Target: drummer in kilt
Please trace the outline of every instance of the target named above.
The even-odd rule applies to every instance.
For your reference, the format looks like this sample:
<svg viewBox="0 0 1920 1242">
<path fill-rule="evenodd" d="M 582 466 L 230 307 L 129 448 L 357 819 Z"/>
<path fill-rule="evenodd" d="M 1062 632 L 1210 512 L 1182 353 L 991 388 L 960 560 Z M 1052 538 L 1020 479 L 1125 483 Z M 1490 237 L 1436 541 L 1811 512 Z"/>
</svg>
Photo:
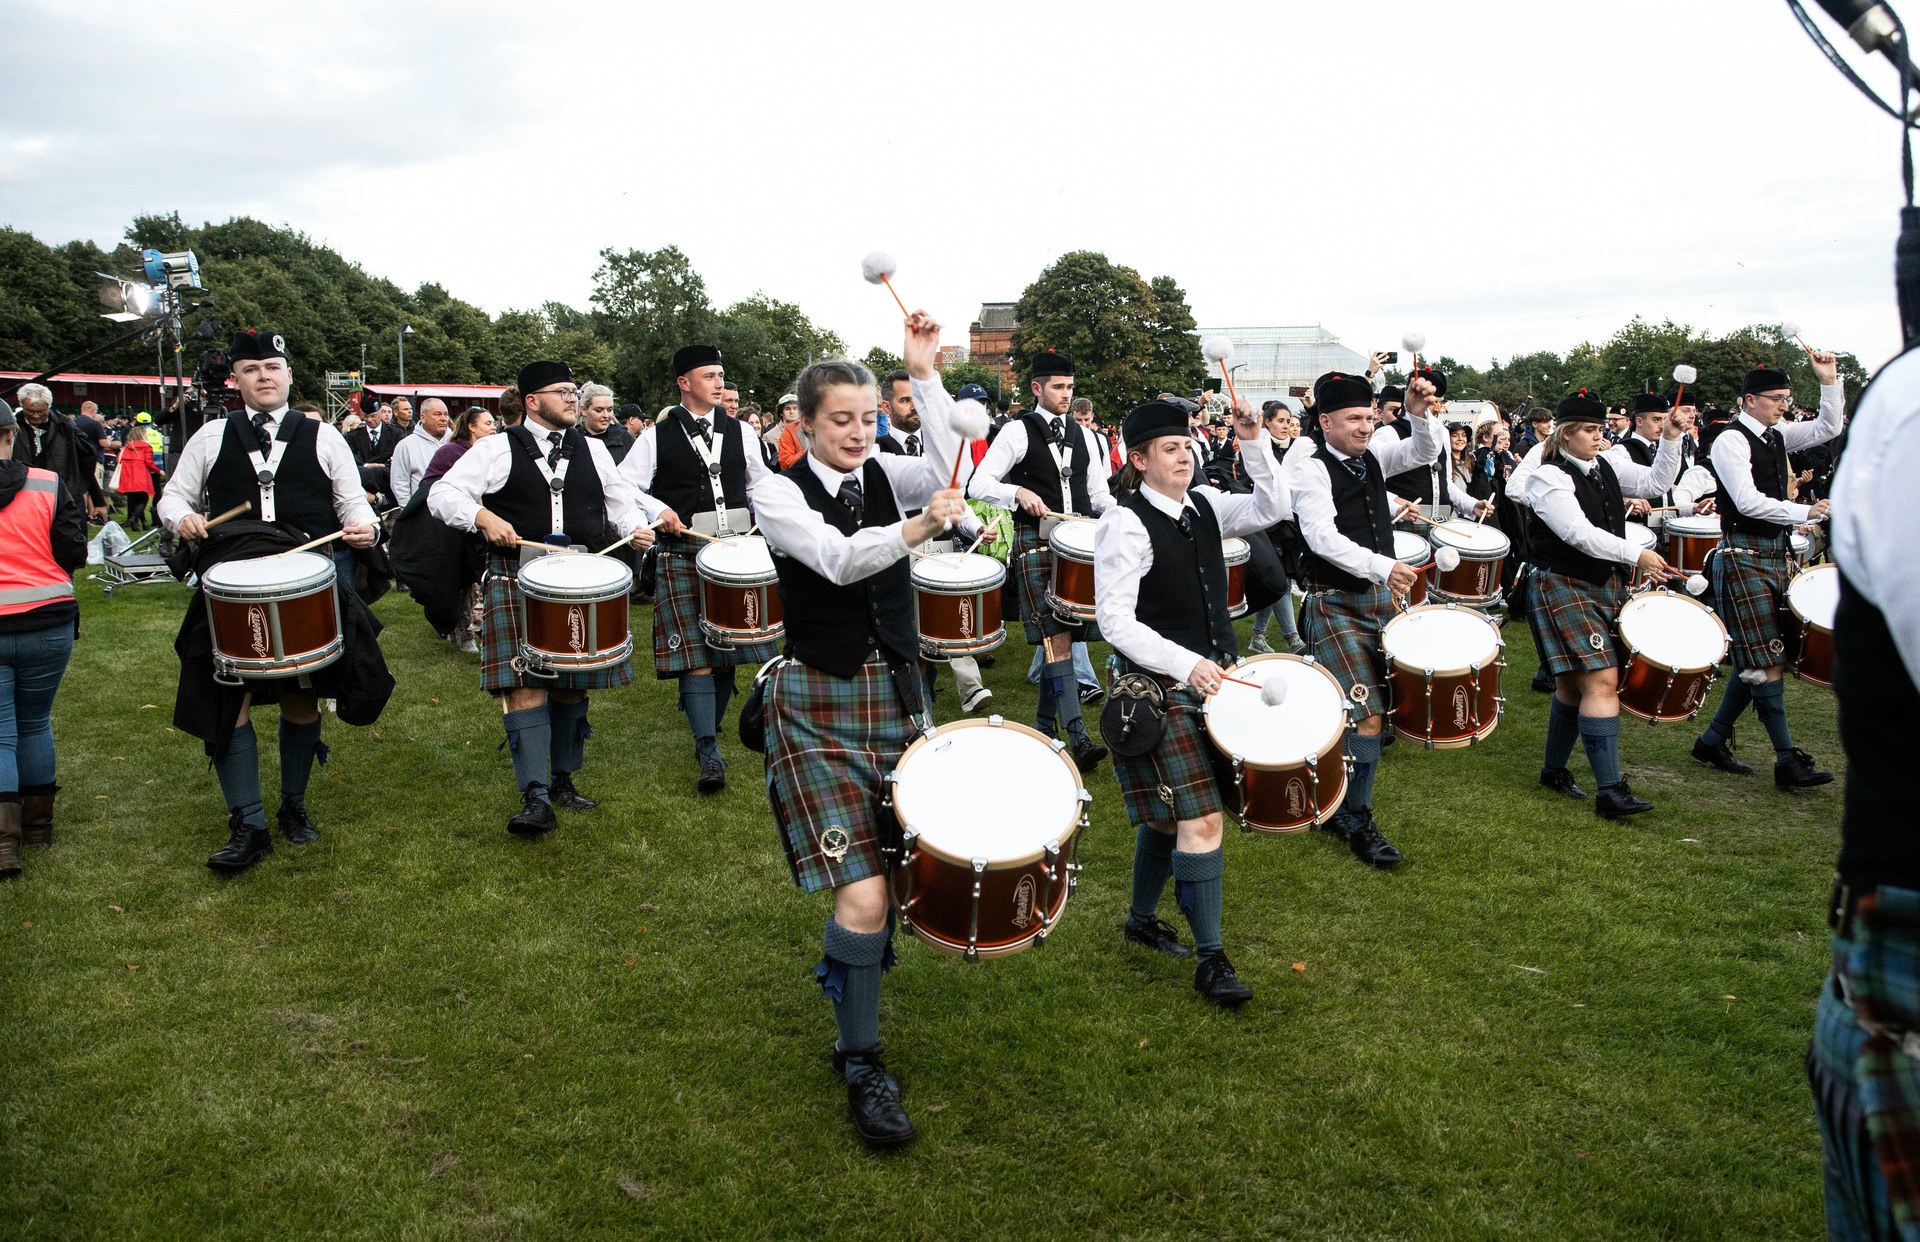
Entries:
<svg viewBox="0 0 1920 1242">
<path fill-rule="evenodd" d="M 946 488 L 960 445 L 936 368 L 940 327 L 922 311 L 909 318 L 904 354 L 922 423 L 923 456 L 876 454 L 877 397 L 873 375 L 856 361 L 830 360 L 809 365 L 794 389 L 810 454 L 781 474 L 767 476 L 752 489 L 756 515 L 773 550 L 785 620 L 787 658 L 767 673 L 764 689 L 768 791 L 794 880 L 807 893 L 831 888 L 834 898 L 815 975 L 832 1004 L 839 1036 L 830 1059 L 847 1084 L 850 1116 L 861 1139 L 876 1147 L 896 1146 L 915 1136 L 878 1042 L 881 977 L 893 960 L 886 876 L 898 829 L 884 804 L 886 780 L 919 732 L 930 728 L 918 673 L 919 639 L 907 549 L 942 535 L 969 515 L 960 491 Z"/>
<path fill-rule="evenodd" d="M 1625 535 L 1628 497 L 1657 497 L 1671 488 L 1681 466 L 1681 418 L 1665 413 L 1661 419 L 1659 447 L 1650 466 L 1618 462 L 1606 448 L 1606 405 L 1583 388 L 1558 404 L 1555 427 L 1543 444 L 1541 465 L 1527 480 L 1527 500 L 1533 516 L 1528 536 L 1534 599 L 1528 616 L 1549 672 L 1555 679 L 1540 784 L 1570 798 L 1585 798 L 1566 766 L 1576 737 L 1586 750 L 1597 785 L 1595 813 L 1611 820 L 1652 810 L 1652 804 L 1634 795 L 1621 773 L 1619 753 L 1619 643 L 1615 630 L 1632 574 L 1665 579 L 1675 572 L 1653 548 L 1638 552 Z"/>
<path fill-rule="evenodd" d="M 1140 755 L 1115 754 L 1115 773 L 1137 832 L 1131 909 L 1124 930 L 1126 938 L 1177 958 L 1188 956 L 1172 927 L 1157 917 L 1157 907 L 1169 875 L 1175 880 L 1177 901 L 1193 932 L 1198 958 L 1194 986 L 1204 999 L 1227 1008 L 1243 1004 L 1253 995 L 1222 950 L 1223 802 L 1216 774 L 1217 757 L 1202 723 L 1203 702 L 1222 687 L 1223 670 L 1239 657 L 1231 619 L 1222 538 L 1262 532 L 1288 516 L 1288 492 L 1267 435 L 1249 404 L 1239 402 L 1235 411 L 1241 461 L 1253 493 L 1233 495 L 1205 485 L 1196 487 L 1186 411 L 1169 401 L 1154 401 L 1135 407 L 1122 424 L 1128 464 L 1141 475 L 1140 489 L 1103 515 L 1096 536 L 1095 601 L 1101 633 L 1120 655 L 1122 672 L 1147 674 L 1160 682 L 1168 697 L 1163 733 L 1156 747 Z"/>
<path fill-rule="evenodd" d="M 521 423 L 479 440 L 442 478 L 427 498 L 431 514 L 454 529 L 477 531 L 492 545 L 482 586 L 481 689 L 501 699 L 507 743 L 524 805 L 508 822 L 508 832 L 525 837 L 538 836 L 556 827 L 555 804 L 572 811 L 591 811 L 597 804 L 579 792 L 573 778 L 583 765 L 590 691 L 629 685 L 633 675 L 628 659 L 601 669 L 544 677 L 530 672 L 523 653 L 517 578 L 522 561 L 521 543 L 571 546 L 592 551 L 624 535 L 636 549 L 651 546 L 655 534 L 648 524 L 662 506 L 624 481 L 604 444 L 585 435 L 577 425 L 578 393 L 570 368 L 562 362 L 535 361 L 520 370 L 517 383 L 525 413 Z"/>
<path fill-rule="evenodd" d="M 1692 757 L 1728 773 L 1748 774 L 1753 768 L 1733 756 L 1729 742 L 1735 723 L 1750 702 L 1768 734 L 1775 752 L 1774 777 L 1779 789 L 1807 788 L 1831 783 L 1833 775 L 1817 768 L 1811 756 L 1793 744 L 1784 702 L 1785 640 L 1781 627 L 1787 589 L 1795 572 L 1790 541 L 1794 527 L 1826 518 L 1829 501 L 1805 505 L 1788 499 L 1789 454 L 1832 440 L 1844 428 L 1844 395 L 1834 354 L 1810 351 L 1809 358 L 1821 389 L 1818 419 L 1779 426 L 1793 399 L 1787 372 L 1771 367 L 1755 368 L 1744 379 L 1739 414 L 1714 438 L 1709 458 L 1719 487 L 1722 540 L 1711 561 L 1716 605 L 1731 632 L 1734 677 L 1729 679 L 1714 718 L 1693 746 Z"/>
</svg>

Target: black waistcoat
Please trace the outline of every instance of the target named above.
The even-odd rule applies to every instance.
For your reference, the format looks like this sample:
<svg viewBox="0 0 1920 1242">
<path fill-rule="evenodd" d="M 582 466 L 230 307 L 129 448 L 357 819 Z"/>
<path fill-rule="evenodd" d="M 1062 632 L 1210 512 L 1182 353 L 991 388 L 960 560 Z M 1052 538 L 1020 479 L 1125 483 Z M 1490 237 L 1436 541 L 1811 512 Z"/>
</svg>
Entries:
<svg viewBox="0 0 1920 1242">
<path fill-rule="evenodd" d="M 536 463 L 551 450 L 544 433 L 520 423 L 499 433 L 509 437 L 509 476 L 501 489 L 481 497 L 485 509 L 510 523 L 521 538 L 541 542 L 552 530 L 549 481 Z M 563 531 L 573 543 L 596 549 L 608 542 L 603 488 L 583 434 L 576 426 L 565 431 L 561 447 L 570 453 L 563 492 Z"/>
<path fill-rule="evenodd" d="M 1907 765 L 1912 762 L 1911 747 L 1892 722 L 1920 719 L 1920 693 L 1906 670 L 1883 613 L 1857 592 L 1843 575 L 1835 623 L 1835 686 L 1841 739 L 1848 759 L 1839 871 L 1857 894 L 1877 884 L 1920 888 L 1920 835 L 1913 831 L 1913 800 Z"/>
<path fill-rule="evenodd" d="M 306 532 L 310 538 L 341 530 L 333 501 L 332 484 L 317 456 L 318 421 L 290 410 L 283 414 L 275 437 L 288 443 L 275 474 L 274 494 L 277 519 Z M 248 452 L 253 447 L 268 455 L 271 446 L 260 443 L 247 412 L 241 410 L 229 416 L 230 426 L 223 429 L 221 446 L 206 478 L 207 513 L 214 517 L 242 503 L 250 504 L 252 517 L 261 518 L 259 472 Z"/>
<path fill-rule="evenodd" d="M 1582 512 L 1591 524 L 1624 539 L 1625 499 L 1609 462 L 1602 456 L 1595 457 L 1591 473 L 1585 472 L 1558 455 L 1543 460 L 1540 469 L 1555 468 L 1567 474 Z M 1579 551 L 1555 534 L 1543 519 L 1529 523 L 1529 561 L 1544 570 L 1603 586 L 1628 572 L 1620 562 L 1600 559 Z"/>
<path fill-rule="evenodd" d="M 1025 455 L 1005 476 L 1005 482 L 1030 489 L 1039 496 L 1049 510 L 1064 511 L 1062 483 L 1059 467 L 1048 439 L 1048 423 L 1051 417 L 1037 414 L 1023 414 L 1019 420 L 1026 430 L 1027 448 Z M 1083 515 L 1092 513 L 1087 481 L 1090 459 L 1085 440 L 1072 420 L 1063 416 L 1063 434 L 1069 447 L 1070 493 L 1074 513 Z M 1016 521 L 1028 526 L 1037 526 L 1041 521 L 1016 507 L 1012 513 Z"/>
<path fill-rule="evenodd" d="M 1643 441 L 1635 435 L 1629 435 L 1619 442 L 1634 462 L 1638 465 L 1649 468 L 1653 465 L 1657 450 Z"/>
<path fill-rule="evenodd" d="M 1238 656 L 1237 642 L 1228 612 L 1227 572 L 1224 562 L 1218 520 L 1204 496 L 1188 493 L 1194 512 L 1191 536 L 1149 501 L 1142 490 L 1124 502 L 1140 520 L 1150 539 L 1153 562 L 1141 579 L 1134 614 L 1140 622 L 1170 641 L 1224 665 Z"/>
<path fill-rule="evenodd" d="M 792 556 L 779 555 L 774 558 L 786 629 L 786 653 L 804 664 L 842 678 L 852 678 L 877 649 L 895 667 L 918 660 L 919 640 L 909 558 L 904 557 L 872 576 L 845 586 L 835 585 Z M 832 528 L 849 537 L 858 529 L 890 526 L 902 519 L 888 479 L 878 461 L 866 461 L 860 474 L 865 508 L 860 522 L 829 492 L 804 458 L 787 472 L 808 503 Z"/>
<path fill-rule="evenodd" d="M 692 444 L 698 430 L 687 430 L 693 416 L 678 405 L 656 425 L 656 467 L 650 493 L 673 510 L 683 521 L 698 513 L 715 511 L 708 465 Z M 719 463 L 727 508 L 747 507 L 747 468 L 741 423 L 717 407 L 709 413 L 720 448 Z"/>
<path fill-rule="evenodd" d="M 1435 463 L 1427 463 L 1386 478 L 1386 489 L 1395 495 L 1424 504 L 1435 504 Z M 1411 419 L 1403 414 L 1389 425 L 1402 441 L 1412 438 L 1413 430 Z M 1444 463 L 1444 457 L 1436 462 Z"/>
<path fill-rule="evenodd" d="M 1387 556 L 1395 555 L 1389 494 L 1377 460 L 1369 451 L 1356 458 L 1364 464 L 1365 478 L 1356 478 L 1342 461 L 1323 445 L 1313 456 L 1323 464 L 1330 481 L 1337 531 L 1362 547 Z M 1374 585 L 1369 579 L 1346 572 L 1308 547 L 1301 558 L 1307 582 L 1323 589 L 1367 591 Z"/>
<path fill-rule="evenodd" d="M 1788 500 L 1788 461 L 1784 445 L 1777 451 L 1768 441 L 1779 432 L 1775 427 L 1766 438 L 1756 436 L 1736 419 L 1721 434 L 1739 434 L 1747 440 L 1751 456 L 1751 471 L 1753 486 L 1764 495 L 1783 501 Z M 1729 497 L 1723 499 L 1719 507 L 1723 535 L 1736 533 L 1787 538 L 1790 528 L 1769 520 L 1754 518 L 1740 513 Z"/>
</svg>

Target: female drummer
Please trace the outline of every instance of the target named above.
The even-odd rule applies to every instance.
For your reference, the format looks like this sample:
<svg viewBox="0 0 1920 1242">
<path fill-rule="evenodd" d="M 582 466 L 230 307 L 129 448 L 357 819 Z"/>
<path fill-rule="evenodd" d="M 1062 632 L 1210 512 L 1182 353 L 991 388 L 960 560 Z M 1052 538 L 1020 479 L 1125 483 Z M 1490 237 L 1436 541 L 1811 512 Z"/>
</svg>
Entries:
<svg viewBox="0 0 1920 1242">
<path fill-rule="evenodd" d="M 1233 1008 L 1252 997 L 1222 949 L 1223 802 L 1214 775 L 1214 756 L 1199 715 L 1205 699 L 1218 691 L 1239 650 L 1228 609 L 1222 538 L 1267 530 L 1290 515 L 1289 495 L 1266 432 L 1247 403 L 1235 405 L 1239 454 L 1254 494 L 1230 494 L 1205 485 L 1194 489 L 1194 456 L 1188 449 L 1186 411 L 1168 400 L 1136 406 L 1122 425 L 1129 463 L 1142 479 L 1138 490 L 1103 515 L 1096 534 L 1095 609 L 1101 632 L 1121 658 L 1123 671 L 1155 676 L 1169 695 L 1164 734 L 1156 747 L 1141 757 L 1115 757 L 1116 774 L 1137 832 L 1132 904 L 1124 931 L 1126 938 L 1175 957 L 1187 956 L 1173 928 L 1155 915 L 1169 873 L 1199 953 L 1194 986 L 1210 1003 Z"/>
<path fill-rule="evenodd" d="M 1598 785 L 1595 812 L 1609 820 L 1649 811 L 1653 804 L 1635 796 L 1621 775 L 1619 756 L 1618 654 L 1614 627 L 1627 598 L 1627 582 L 1634 572 L 1649 578 L 1673 577 L 1673 569 L 1653 550 L 1638 551 L 1625 537 L 1626 497 L 1654 497 L 1671 488 L 1680 468 L 1681 421 L 1668 414 L 1661 423 L 1662 437 L 1651 467 L 1619 462 L 1604 455 L 1606 406 L 1583 388 L 1558 404 L 1555 427 L 1543 444 L 1540 467 L 1527 479 L 1527 499 L 1533 514 L 1529 537 L 1534 595 L 1529 617 L 1548 669 L 1555 681 L 1540 784 L 1571 798 L 1585 798 L 1566 767 L 1576 735 L 1585 748 Z"/>
<path fill-rule="evenodd" d="M 918 668 L 919 641 L 907 549 L 939 536 L 969 513 L 959 490 L 947 487 L 960 442 L 950 423 L 952 404 L 937 376 L 939 325 L 922 311 L 908 319 L 904 352 L 925 455 L 871 454 L 878 428 L 875 376 L 857 362 L 828 359 L 803 370 L 794 389 L 809 454 L 787 472 L 758 479 L 750 491 L 753 508 L 774 555 L 786 627 L 786 658 L 770 675 L 766 689 L 767 775 L 770 797 L 795 882 L 805 891 L 833 890 L 834 900 L 815 974 L 833 1006 L 839 1036 L 830 1059 L 847 1082 L 849 1111 L 858 1136 L 874 1147 L 899 1146 L 916 1134 L 900 1102 L 899 1085 L 883 1064 L 878 1030 L 881 976 L 891 959 L 886 877 L 890 841 L 884 783 L 919 730 L 924 711 Z"/>
</svg>

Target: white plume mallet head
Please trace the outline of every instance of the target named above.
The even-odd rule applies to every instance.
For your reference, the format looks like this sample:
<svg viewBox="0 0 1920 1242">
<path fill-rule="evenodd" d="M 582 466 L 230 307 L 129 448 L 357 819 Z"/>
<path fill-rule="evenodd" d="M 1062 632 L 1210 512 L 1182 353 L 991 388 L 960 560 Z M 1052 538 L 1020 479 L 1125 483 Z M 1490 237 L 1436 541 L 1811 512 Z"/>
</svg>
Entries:
<svg viewBox="0 0 1920 1242">
<path fill-rule="evenodd" d="M 990 420 L 985 408 L 977 399 L 969 398 L 956 403 L 950 420 L 954 430 L 969 441 L 985 439 L 990 427 Z"/>
<path fill-rule="evenodd" d="M 1217 335 L 1204 340 L 1202 348 L 1206 360 L 1212 363 L 1222 363 L 1232 356 L 1233 344 L 1230 338 L 1224 335 Z"/>
<path fill-rule="evenodd" d="M 880 284 L 889 280 L 897 271 L 897 264 L 893 256 L 883 251 L 874 251 L 865 256 L 861 265 L 863 278 L 870 284 Z"/>
<path fill-rule="evenodd" d="M 1434 565 L 1443 572 L 1449 572 L 1458 567 L 1461 558 L 1458 550 L 1450 546 L 1442 546 L 1436 550 L 1434 557 Z"/>
<path fill-rule="evenodd" d="M 1272 677 L 1265 680 L 1261 688 L 1260 694 L 1262 703 L 1267 706 L 1279 706 L 1284 702 L 1287 694 L 1287 687 L 1284 679 L 1277 677 Z"/>
<path fill-rule="evenodd" d="M 1704 575 L 1696 572 L 1687 579 L 1686 589 L 1689 594 L 1696 597 L 1703 595 L 1708 588 L 1708 581 Z"/>
<path fill-rule="evenodd" d="M 1424 349 L 1426 342 L 1424 334 L 1417 332 L 1408 332 L 1403 336 L 1402 341 L 1403 348 L 1412 354 L 1417 355 Z"/>
<path fill-rule="evenodd" d="M 1782 324 L 1782 331 L 1785 336 L 1789 338 L 1799 338 L 1801 334 L 1801 327 L 1797 322 L 1791 321 L 1787 321 Z"/>
<path fill-rule="evenodd" d="M 1694 384 L 1697 380 L 1698 373 L 1696 368 L 1685 364 L 1679 364 L 1673 369 L 1672 376 L 1677 383 L 1685 385 Z"/>
</svg>

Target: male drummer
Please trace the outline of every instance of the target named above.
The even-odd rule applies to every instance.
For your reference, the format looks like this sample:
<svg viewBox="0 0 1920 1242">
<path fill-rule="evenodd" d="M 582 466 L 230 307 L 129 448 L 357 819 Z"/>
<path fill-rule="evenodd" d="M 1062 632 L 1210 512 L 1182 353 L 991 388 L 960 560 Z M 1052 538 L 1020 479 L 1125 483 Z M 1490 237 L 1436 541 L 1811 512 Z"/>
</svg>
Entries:
<svg viewBox="0 0 1920 1242">
<path fill-rule="evenodd" d="M 1652 391 L 1635 395 L 1626 407 L 1632 421 L 1630 427 L 1612 440 L 1612 445 L 1604 449 L 1604 455 L 1616 469 L 1631 466 L 1650 468 L 1653 464 L 1666 428 L 1672 406 L 1670 399 Z M 1647 518 L 1655 505 L 1670 509 L 1675 505 L 1674 492 L 1670 489 L 1655 498 L 1629 497 L 1626 503 L 1626 516 L 1630 519 Z M 1683 459 L 1678 468 L 1684 470 L 1685 464 Z"/>
<path fill-rule="evenodd" d="M 1420 505 L 1420 514 L 1430 521 L 1446 521 L 1456 512 L 1479 518 L 1492 513 L 1493 502 L 1475 497 L 1462 485 L 1455 481 L 1446 451 L 1432 461 L 1386 477 L 1388 492 Z M 1384 450 L 1396 440 L 1405 441 L 1415 433 L 1412 421 L 1404 415 L 1405 391 L 1389 385 L 1375 400 L 1381 422 L 1372 435 Z M 1448 388 L 1445 374 L 1433 368 L 1419 368 L 1414 377 L 1426 379 L 1433 387 L 1436 401 L 1444 398 Z"/>
<path fill-rule="evenodd" d="M 523 651 L 517 576 L 526 559 L 545 548 L 568 547 L 593 553 L 624 536 L 635 549 L 652 546 L 655 533 L 647 523 L 663 510 L 657 500 L 635 491 L 621 476 L 604 444 L 584 434 L 577 424 L 578 390 L 567 363 L 535 360 L 518 374 L 524 420 L 498 434 L 481 438 L 443 477 L 427 498 L 431 514 L 456 530 L 478 531 L 492 545 L 483 590 L 481 687 L 501 700 L 507 743 L 523 805 L 506 826 L 515 836 L 536 837 L 556 827 L 555 804 L 572 811 L 591 811 L 598 804 L 577 791 L 573 775 L 583 767 L 590 691 L 630 684 L 633 670 L 627 658 L 600 669 L 547 676 L 529 666 Z"/>
<path fill-rule="evenodd" d="M 368 642 L 337 661 L 370 660 L 385 678 L 370 616 L 363 631 L 349 614 L 362 608 L 353 592 L 354 549 L 373 546 L 377 520 L 366 498 L 351 450 L 332 425 L 288 411 L 292 375 L 283 336 L 270 331 L 249 329 L 234 335 L 228 347 L 233 383 L 246 410 L 205 424 L 188 440 L 155 511 L 162 524 L 181 539 L 206 540 L 209 518 L 246 503 L 249 517 L 293 530 L 303 540 L 344 532 L 333 555 L 347 637 L 364 632 Z M 319 701 L 310 678 L 249 680 L 239 689 L 217 685 L 197 662 L 183 665 L 174 725 L 204 741 L 230 812 L 230 841 L 207 860 L 209 868 L 227 875 L 246 870 L 272 850 L 260 785 L 258 744 L 248 711 L 254 703 L 278 705 L 281 800 L 276 819 L 288 842 L 301 845 L 319 839 L 304 800 L 315 758 L 325 759 Z M 218 541 L 203 552 L 199 565 L 203 571 L 217 559 L 240 558 L 287 550 L 277 544 L 263 548 L 257 538 Z M 183 624 L 183 635 L 200 622 L 196 613 Z M 335 668 L 327 681 L 345 672 Z"/>
<path fill-rule="evenodd" d="M 1068 417 L 1074 390 L 1074 365 L 1070 355 L 1049 349 L 1031 357 L 1030 384 L 1037 408 L 1009 419 L 975 470 L 967 494 L 1011 510 L 1014 519 L 1009 571 L 1017 581 L 1021 613 L 1030 643 L 1044 644 L 1045 656 L 1036 729 L 1052 738 L 1059 723 L 1065 726 L 1074 760 L 1083 772 L 1091 772 L 1108 753 L 1085 732 L 1073 668 L 1072 644 L 1085 639 L 1085 627 L 1062 620 L 1046 602 L 1050 579 L 1051 553 L 1046 537 L 1054 525 L 1050 513 L 1097 517 L 1112 506 L 1104 466 L 1094 464 L 1099 449 L 1090 432 Z"/>
<path fill-rule="evenodd" d="M 1222 949 L 1223 803 L 1214 771 L 1215 756 L 1201 720 L 1204 699 L 1221 690 L 1223 673 L 1239 656 L 1229 605 L 1222 539 L 1263 531 L 1288 516 L 1288 491 L 1266 433 L 1247 402 L 1236 404 L 1236 436 L 1252 494 L 1227 493 L 1195 482 L 1185 411 L 1171 402 L 1153 401 L 1134 408 L 1122 425 L 1129 461 L 1142 477 L 1139 491 L 1104 514 L 1096 534 L 1095 599 L 1100 632 L 1119 654 L 1124 672 L 1142 672 L 1158 679 L 1169 696 L 1164 731 L 1158 745 L 1141 756 L 1115 755 L 1115 771 L 1137 830 L 1132 902 L 1124 930 L 1126 938 L 1177 958 L 1188 955 L 1172 927 L 1157 917 L 1157 905 L 1170 873 L 1199 954 L 1194 985 L 1203 998 L 1222 1007 L 1238 1007 L 1252 996 Z"/>
<path fill-rule="evenodd" d="M 1394 557 L 1393 505 L 1385 478 L 1433 462 L 1443 450 L 1447 434 L 1428 408 L 1437 390 L 1430 379 L 1418 374 L 1407 383 L 1403 416 L 1412 423 L 1408 439 L 1373 439 L 1373 394 L 1365 379 L 1331 371 L 1315 381 L 1315 398 L 1325 443 L 1297 466 L 1291 479 L 1292 500 L 1306 548 L 1301 565 L 1308 589 L 1300 625 L 1315 658 L 1339 680 L 1347 695 L 1355 726 L 1346 737 L 1353 769 L 1343 803 L 1324 829 L 1345 840 L 1356 857 L 1375 868 L 1394 868 L 1404 857 L 1384 836 L 1372 815 L 1371 802 L 1386 707 L 1386 664 L 1382 641 L 1383 629 L 1414 584 L 1417 572 Z"/>
<path fill-rule="evenodd" d="M 1733 756 L 1727 738 L 1749 701 L 1767 731 L 1775 751 L 1774 778 L 1779 789 L 1807 788 L 1832 782 L 1832 774 L 1818 769 L 1810 755 L 1793 744 L 1784 703 L 1785 644 L 1779 620 L 1793 572 L 1790 541 L 1794 526 L 1825 518 L 1830 504 L 1824 499 L 1809 506 L 1788 500 L 1789 454 L 1834 439 L 1844 427 L 1844 392 L 1832 353 L 1808 352 L 1821 393 L 1817 420 L 1777 426 L 1792 403 L 1791 383 L 1784 369 L 1757 367 L 1744 377 L 1739 415 L 1714 439 L 1709 456 L 1723 496 L 1719 508 L 1723 538 L 1712 564 L 1716 607 L 1730 629 L 1735 677 L 1729 679 L 1717 714 L 1693 746 L 1692 757 L 1728 773 L 1747 774 L 1753 769 Z"/>
<path fill-rule="evenodd" d="M 673 357 L 680 402 L 664 410 L 654 427 L 644 432 L 620 466 L 621 474 L 632 487 L 665 503 L 654 596 L 654 659 L 657 678 L 679 680 L 679 704 L 694 740 L 699 792 L 710 795 L 725 787 L 726 764 L 716 737 L 735 687 L 735 664 L 757 667 L 777 655 L 778 641 L 739 642 L 729 649 L 711 646 L 701 627 L 701 590 L 694 558 L 713 538 L 745 535 L 754 523 L 748 511 L 748 490 L 771 473 L 758 449 L 751 444 L 752 431 L 724 410 L 725 382 L 721 351 L 710 344 L 682 346 Z"/>
</svg>

